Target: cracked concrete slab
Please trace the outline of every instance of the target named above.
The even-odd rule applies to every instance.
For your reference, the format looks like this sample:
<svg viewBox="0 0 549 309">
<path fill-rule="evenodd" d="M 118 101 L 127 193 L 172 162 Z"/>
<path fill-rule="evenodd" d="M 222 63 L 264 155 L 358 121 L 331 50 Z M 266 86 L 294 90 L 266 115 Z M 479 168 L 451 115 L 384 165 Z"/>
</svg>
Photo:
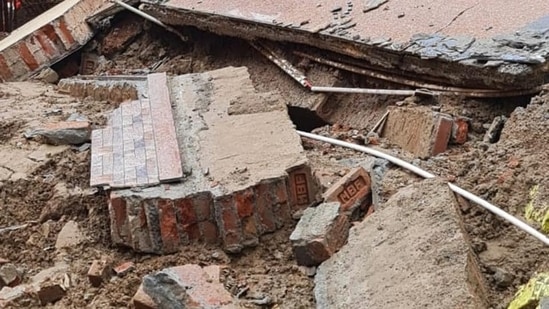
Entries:
<svg viewBox="0 0 549 309">
<path fill-rule="evenodd" d="M 469 0 L 450 4 L 442 0 L 433 0 L 414 3 L 403 0 L 391 0 L 372 10 L 365 10 L 364 1 L 321 1 L 309 2 L 296 0 L 281 2 L 247 1 L 227 2 L 218 0 L 212 1 L 170 0 L 161 3 L 145 0 L 142 9 L 169 24 L 193 26 L 225 35 L 236 36 L 247 39 L 264 38 L 273 40 L 301 43 L 359 59 L 382 70 L 401 71 L 425 76 L 432 79 L 440 79 L 451 84 L 473 88 L 526 89 L 543 84 L 545 72 L 549 69 L 546 61 L 549 57 L 549 8 L 543 0 L 531 1 L 528 6 L 517 3 L 501 4 L 497 1 L 479 1 Z"/>
</svg>

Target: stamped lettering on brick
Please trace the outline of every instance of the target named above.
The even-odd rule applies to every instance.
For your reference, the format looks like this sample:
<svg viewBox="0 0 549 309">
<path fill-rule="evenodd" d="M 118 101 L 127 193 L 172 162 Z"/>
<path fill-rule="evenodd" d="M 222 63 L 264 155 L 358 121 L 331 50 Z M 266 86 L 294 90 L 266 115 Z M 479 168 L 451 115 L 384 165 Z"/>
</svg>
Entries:
<svg viewBox="0 0 549 309">
<path fill-rule="evenodd" d="M 346 186 L 342 192 L 338 194 L 338 200 L 343 204 L 345 204 L 358 195 L 358 194 L 367 184 L 366 180 L 361 176 L 360 176 L 351 183 Z"/>
<path fill-rule="evenodd" d="M 299 205 L 308 204 L 309 202 L 309 198 L 307 180 L 306 174 L 302 173 L 295 173 L 294 176 L 295 189 L 297 200 L 297 204 Z"/>
</svg>

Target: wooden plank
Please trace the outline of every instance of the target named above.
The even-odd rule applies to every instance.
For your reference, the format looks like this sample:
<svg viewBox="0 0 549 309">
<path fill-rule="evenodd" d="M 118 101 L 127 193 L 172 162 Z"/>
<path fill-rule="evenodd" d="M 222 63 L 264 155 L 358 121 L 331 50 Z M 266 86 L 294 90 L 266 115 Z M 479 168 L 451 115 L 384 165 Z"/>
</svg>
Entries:
<svg viewBox="0 0 549 309">
<path fill-rule="evenodd" d="M 165 73 L 156 73 L 154 74 L 149 74 L 147 78 L 148 82 L 148 91 L 151 110 L 153 129 L 158 167 L 158 174 L 160 182 L 165 182 L 177 180 L 183 177 L 182 169 L 182 165 L 177 138 L 170 99 L 167 77 Z"/>
</svg>

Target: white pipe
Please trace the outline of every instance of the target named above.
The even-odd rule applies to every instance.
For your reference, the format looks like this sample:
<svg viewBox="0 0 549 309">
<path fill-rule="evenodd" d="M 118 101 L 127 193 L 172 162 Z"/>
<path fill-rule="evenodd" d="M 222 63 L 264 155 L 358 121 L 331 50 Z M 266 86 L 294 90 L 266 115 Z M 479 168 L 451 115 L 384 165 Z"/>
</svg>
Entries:
<svg viewBox="0 0 549 309">
<path fill-rule="evenodd" d="M 427 178 L 434 178 L 434 175 L 420 168 L 400 159 L 377 150 L 371 148 L 350 143 L 331 138 L 305 132 L 297 131 L 298 134 L 304 137 L 359 151 L 378 157 L 385 159 L 394 164 L 409 170 L 422 177 Z M 485 200 L 451 183 L 447 183 L 452 191 L 479 205 L 514 225 L 518 228 L 543 242 L 544 244 L 549 245 L 549 238 L 526 223 Z"/>
<path fill-rule="evenodd" d="M 150 21 L 158 25 L 175 34 L 183 41 L 189 40 L 185 37 L 174 28 L 170 26 L 163 23 L 163 22 L 156 18 L 130 5 L 121 1 L 117 0 L 111 0 L 111 1 L 124 8 Z"/>
<path fill-rule="evenodd" d="M 317 92 L 321 92 L 344 93 L 352 93 L 371 94 L 388 95 L 411 96 L 416 94 L 416 90 L 404 90 L 382 89 L 356 88 L 336 87 L 327 87 L 313 86 L 310 91 Z"/>
</svg>

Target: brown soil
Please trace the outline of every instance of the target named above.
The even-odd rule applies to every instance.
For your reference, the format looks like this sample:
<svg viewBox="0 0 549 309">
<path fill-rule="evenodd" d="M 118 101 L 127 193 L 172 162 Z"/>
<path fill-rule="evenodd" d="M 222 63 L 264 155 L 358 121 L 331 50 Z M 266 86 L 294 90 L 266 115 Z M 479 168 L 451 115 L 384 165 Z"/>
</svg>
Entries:
<svg viewBox="0 0 549 309">
<path fill-rule="evenodd" d="M 225 278 L 226 287 L 235 294 L 249 287 L 242 297 L 244 306 L 256 308 L 245 299 L 268 297 L 274 299 L 271 308 L 314 308 L 313 281 L 299 270 L 295 263 L 288 238 L 293 227 L 263 237 L 259 246 L 236 256 L 228 256 L 218 248 L 201 245 L 190 246 L 178 254 L 159 256 L 138 254 L 110 245 L 109 222 L 104 194 L 89 188 L 89 150 L 81 152 L 71 148 L 59 150 L 44 149 L 38 142 L 24 139 L 22 133 L 43 121 L 62 120 L 75 111 L 87 116 L 95 127 L 105 124 L 105 112 L 114 108 L 114 104 L 68 97 L 55 92 L 53 86 L 34 83 L 0 84 L 0 159 L 16 151 L 38 152 L 43 156 L 17 179 L 0 180 L 0 228 L 22 224 L 29 226 L 10 232 L 0 232 L 0 258 L 7 258 L 25 271 L 25 280 L 62 259 L 69 262 L 73 284 L 65 297 L 50 308 L 126 308 L 144 275 L 164 268 L 188 263 L 229 265 Z M 415 162 L 431 172 L 443 176 L 456 176 L 458 184 L 497 204 L 517 216 L 522 216 L 531 186 L 542 182 L 549 175 L 547 146 L 549 94 L 536 100 L 545 104 L 531 104 L 524 110 L 515 111 L 498 144 L 488 145 L 482 142 L 483 124 L 490 123 L 494 116 L 509 115 L 516 107 L 525 105 L 524 99 L 508 103 L 452 99 L 426 103 L 440 105 L 443 111 L 472 118 L 473 127 L 471 141 L 461 146 L 454 145 L 444 154 L 428 160 Z M 229 66 L 246 66 L 256 87 L 262 92 L 279 91 L 288 104 L 311 99 L 309 94 L 244 41 L 219 37 L 192 30 L 186 30 L 194 43 L 181 44 L 176 37 L 157 28 L 146 25 L 145 30 L 123 51 L 110 55 L 101 63 L 97 73 L 127 74 L 148 72 L 153 69 L 178 74 L 204 71 Z M 525 283 L 534 272 L 544 270 L 549 266 L 548 250 L 544 245 L 475 205 L 461 205 L 467 230 L 485 276 L 491 304 L 495 308 L 505 307 L 519 285 Z M 389 97 L 332 96 L 329 100 L 335 107 L 327 121 L 356 127 L 361 135 L 375 123 L 386 107 L 401 100 Z M 368 159 L 366 155 L 320 143 L 303 141 L 315 173 L 326 187 L 343 175 L 356 162 Z M 132 261 L 136 264 L 136 270 L 121 279 L 116 277 L 99 288 L 92 288 L 85 276 L 92 259 L 109 256 L 117 263 Z M 58 233 L 69 219 L 78 222 L 86 238 L 84 243 L 65 251 L 56 250 L 54 246 Z M 386 198 L 420 178 L 391 166 L 382 184 L 382 195 Z M 347 128 L 324 127 L 320 133 L 344 139 L 356 133 Z M 366 86 L 380 86 L 357 76 L 342 73 L 341 80 L 349 85 Z M 501 269 L 513 275 L 513 282 L 503 285 L 493 277 Z M 379 147 L 410 160 L 411 156 L 381 141 Z M 332 70 L 314 64 L 309 67 L 311 74 L 334 74 Z M 87 48 L 102 45 L 101 36 Z M 510 168 L 509 162 L 518 159 L 520 165 Z"/>
</svg>

